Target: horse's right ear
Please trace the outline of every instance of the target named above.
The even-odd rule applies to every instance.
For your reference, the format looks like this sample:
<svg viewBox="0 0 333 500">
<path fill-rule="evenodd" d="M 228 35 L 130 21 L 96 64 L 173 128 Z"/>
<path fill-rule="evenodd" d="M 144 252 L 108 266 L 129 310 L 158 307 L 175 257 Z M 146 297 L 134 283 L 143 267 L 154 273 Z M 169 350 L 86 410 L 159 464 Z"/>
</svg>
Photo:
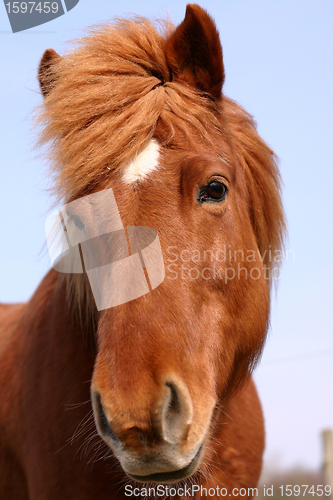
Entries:
<svg viewBox="0 0 333 500">
<path fill-rule="evenodd" d="M 41 90 L 43 94 L 44 98 L 49 94 L 53 87 L 57 78 L 56 79 L 56 74 L 54 70 L 54 63 L 60 60 L 62 58 L 52 49 L 47 49 L 44 53 L 39 65 L 38 78 Z"/>
<path fill-rule="evenodd" d="M 188 4 L 186 8 L 186 13 L 183 21 L 168 38 L 166 42 L 165 51 L 166 59 L 175 81 L 182 81 L 198 89 L 211 94 L 215 98 L 220 98 L 224 79 L 224 71 L 222 51 L 219 35 L 215 24 L 213 20 L 206 11 L 196 4 Z"/>
</svg>

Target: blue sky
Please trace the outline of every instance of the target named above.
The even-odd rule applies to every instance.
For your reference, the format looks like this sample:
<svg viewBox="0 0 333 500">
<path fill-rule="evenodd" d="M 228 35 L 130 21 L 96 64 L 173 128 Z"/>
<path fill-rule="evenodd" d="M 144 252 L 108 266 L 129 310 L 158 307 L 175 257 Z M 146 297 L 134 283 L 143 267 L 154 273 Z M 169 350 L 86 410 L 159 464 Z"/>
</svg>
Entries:
<svg viewBox="0 0 333 500">
<path fill-rule="evenodd" d="M 333 426 L 333 398 L 331 386 L 333 378 L 332 293 L 333 268 L 332 261 L 333 172 L 331 159 L 333 102 L 333 5 L 332 1 L 212 0 L 199 2 L 214 17 L 221 35 L 226 73 L 225 93 L 243 105 L 257 120 L 259 132 L 278 154 L 284 185 L 284 202 L 288 220 L 289 238 L 287 245 L 288 257 L 283 267 L 277 295 L 273 297 L 271 329 L 262 361 L 255 375 L 266 418 L 267 442 L 266 459 L 282 466 L 301 464 L 318 469 L 321 464 L 321 429 Z M 47 165 L 33 150 L 32 113 L 41 100 L 36 78 L 37 67 L 44 50 L 51 47 L 61 54 L 65 51 L 66 41 L 79 36 L 83 28 L 100 21 L 133 13 L 156 18 L 165 17 L 168 12 L 176 24 L 183 19 L 186 3 L 178 0 L 136 2 L 125 0 L 120 2 L 80 0 L 79 4 L 67 14 L 49 23 L 21 33 L 12 34 L 3 3 L 0 7 L 1 112 L 0 175 L 1 188 L 0 207 L 0 300 L 6 302 L 28 300 L 50 265 L 44 249 L 44 222 L 52 203 L 48 191 Z"/>
</svg>

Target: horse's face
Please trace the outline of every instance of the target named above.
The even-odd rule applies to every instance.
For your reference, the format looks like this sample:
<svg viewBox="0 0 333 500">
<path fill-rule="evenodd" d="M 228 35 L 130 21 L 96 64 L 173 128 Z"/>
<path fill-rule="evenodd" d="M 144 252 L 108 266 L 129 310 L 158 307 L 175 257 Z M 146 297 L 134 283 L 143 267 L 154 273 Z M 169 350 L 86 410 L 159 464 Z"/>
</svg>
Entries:
<svg viewBox="0 0 333 500">
<path fill-rule="evenodd" d="M 98 353 L 93 377 L 92 390 L 95 417 L 99 433 L 113 449 L 126 472 L 135 479 L 145 481 L 173 481 L 190 475 L 196 470 L 207 439 L 217 402 L 223 405 L 229 389 L 245 372 L 250 356 L 259 350 L 265 334 L 268 311 L 268 293 L 262 265 L 248 212 L 245 180 L 226 140 L 220 139 L 219 146 L 224 158 L 199 148 L 195 151 L 166 151 L 161 156 L 157 168 L 144 179 L 132 185 L 117 177 L 111 183 L 124 226 L 148 226 L 157 229 L 163 253 L 166 275 L 162 284 L 147 294 L 137 299 L 101 312 L 98 327 Z"/>
<path fill-rule="evenodd" d="M 45 137 L 57 144 L 61 178 L 68 185 L 82 187 L 87 182 L 104 179 L 95 191 L 112 188 L 123 226 L 144 226 L 154 228 L 158 234 L 164 259 L 165 279 L 161 284 L 141 297 L 99 312 L 97 335 L 97 354 L 91 388 L 96 425 L 101 436 L 113 450 L 128 475 L 140 481 L 172 482 L 192 475 L 197 469 L 214 431 L 214 419 L 234 390 L 240 386 L 261 349 L 265 337 L 269 307 L 268 288 L 258 247 L 268 249 L 271 241 L 279 247 L 283 217 L 280 203 L 278 174 L 269 149 L 260 140 L 244 113 L 236 124 L 234 112 L 223 112 L 222 88 L 224 73 L 219 36 L 212 20 L 199 6 L 188 6 L 184 22 L 162 43 L 158 37 L 156 47 L 148 40 L 145 50 L 152 56 L 146 63 L 142 46 L 146 33 L 138 35 L 140 56 L 130 68 L 137 73 L 134 86 L 129 77 L 128 89 L 135 94 L 138 83 L 146 106 L 130 141 L 143 145 L 142 134 L 150 135 L 152 129 L 159 148 L 159 160 L 143 155 L 135 168 L 115 168 L 108 173 L 104 159 L 118 155 L 113 136 L 126 148 L 126 125 L 130 116 L 128 111 L 123 122 L 119 111 L 132 103 L 125 92 L 119 105 L 114 108 L 114 101 L 125 89 L 124 83 L 114 90 L 108 79 L 125 78 L 130 57 L 124 49 L 111 40 L 112 50 L 97 37 L 95 52 L 82 52 L 75 61 L 53 66 L 58 56 L 52 51 L 46 51 L 40 66 L 40 83 L 44 95 L 51 94 L 46 107 L 47 127 Z M 171 147 L 161 146 L 168 127 L 172 132 Z M 247 125 L 247 130 L 239 144 L 235 138 Z M 103 126 L 104 122 L 114 126 L 113 134 Z M 113 67 L 109 61 L 116 45 Z M 201 127 L 191 127 L 195 118 Z M 124 67 L 119 65 L 121 49 Z M 143 112 L 135 102 L 136 113 Z M 108 118 L 102 114 L 106 105 Z M 93 76 L 91 64 L 97 69 Z M 94 222 L 84 221 L 86 227 Z"/>
</svg>

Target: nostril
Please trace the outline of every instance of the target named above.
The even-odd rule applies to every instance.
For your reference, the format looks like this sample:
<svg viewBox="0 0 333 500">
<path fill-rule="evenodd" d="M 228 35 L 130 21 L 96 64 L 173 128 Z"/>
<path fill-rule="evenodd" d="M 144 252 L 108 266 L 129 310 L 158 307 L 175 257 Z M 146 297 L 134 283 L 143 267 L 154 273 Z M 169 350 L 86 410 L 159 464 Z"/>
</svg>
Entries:
<svg viewBox="0 0 333 500">
<path fill-rule="evenodd" d="M 192 419 L 192 405 L 189 393 L 186 387 L 179 382 L 176 383 L 172 382 L 166 382 L 167 391 L 162 411 L 162 424 L 163 436 L 165 440 L 171 443 L 175 443 L 182 439 L 185 439 Z"/>
<path fill-rule="evenodd" d="M 113 430 L 109 421 L 105 413 L 101 400 L 100 394 L 96 390 L 92 394 L 93 404 L 95 417 L 98 431 L 102 437 L 108 441 L 112 440 L 113 444 L 121 444 L 119 439 Z"/>
<path fill-rule="evenodd" d="M 167 419 L 171 419 L 176 416 L 180 415 L 181 408 L 179 399 L 176 387 L 172 383 L 168 382 L 165 385 L 169 388 L 171 393 L 169 396 L 168 407 L 167 406 L 166 417 Z"/>
</svg>

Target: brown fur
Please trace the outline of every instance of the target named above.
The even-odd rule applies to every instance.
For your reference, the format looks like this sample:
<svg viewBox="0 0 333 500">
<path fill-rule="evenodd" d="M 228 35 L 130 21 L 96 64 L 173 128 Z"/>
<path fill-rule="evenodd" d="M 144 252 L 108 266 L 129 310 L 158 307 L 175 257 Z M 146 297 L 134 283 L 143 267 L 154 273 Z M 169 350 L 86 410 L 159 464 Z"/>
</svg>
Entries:
<svg viewBox="0 0 333 500">
<path fill-rule="evenodd" d="M 166 263 L 169 245 L 188 252 L 209 249 L 216 253 L 224 244 L 235 250 L 260 252 L 263 258 L 254 262 L 234 260 L 228 263 L 234 271 L 240 262 L 245 270 L 239 278 L 226 283 L 227 264 L 222 262 L 220 280 L 172 280 L 168 269 L 164 283 L 147 295 L 126 304 L 97 313 L 85 277 L 61 279 L 55 271 L 49 272 L 27 305 L 0 306 L 0 496 L 6 500 L 123 499 L 127 477 L 112 452 L 96 434 L 90 411 L 90 385 L 102 395 L 103 407 L 125 448 L 140 458 L 154 451 L 160 442 L 157 402 L 162 399 L 165 383 L 170 375 L 187 387 L 194 416 L 178 449 L 186 455 L 200 438 L 204 444 L 198 470 L 190 480 L 205 487 L 255 487 L 260 473 L 264 440 L 262 414 L 256 391 L 249 374 L 263 348 L 269 315 L 269 284 L 263 271 L 272 267 L 268 252 L 282 249 L 284 221 L 280 195 L 280 178 L 273 152 L 260 138 L 251 117 L 241 107 L 221 94 L 224 77 L 222 54 L 215 25 L 207 13 L 195 5 L 187 7 L 185 21 L 176 29 L 167 24 L 163 36 L 147 19 L 121 20 L 92 29 L 72 53 L 60 58 L 52 49 L 46 52 L 40 64 L 39 79 L 45 99 L 39 121 L 43 126 L 41 144 L 49 144 L 57 198 L 68 201 L 112 186 L 124 226 L 141 225 L 157 228 Z M 125 186 L 122 180 L 122 168 L 152 136 L 162 144 L 161 165 L 147 180 L 135 186 Z M 230 187 L 224 203 L 199 206 L 195 197 L 196 189 L 217 174 L 223 176 Z M 87 456 L 81 452 L 87 442 L 87 423 L 103 458 L 87 467 Z M 260 278 L 249 280 L 244 275 L 256 266 L 261 272 Z M 202 276 L 207 262 L 201 261 L 195 264 Z"/>
<path fill-rule="evenodd" d="M 45 76 L 42 70 L 45 65 L 41 65 L 43 89 L 47 73 L 52 83 L 57 78 L 57 84 L 44 103 L 39 120 L 42 124 L 41 143 L 51 143 L 51 158 L 56 180 L 55 191 L 68 200 L 92 192 L 98 185 L 101 189 L 107 182 L 109 173 L 116 172 L 129 161 L 154 134 L 159 120 L 163 122 L 165 133 L 164 143 L 171 143 L 174 136 L 176 123 L 181 122 L 184 133 L 190 137 L 194 128 L 207 140 L 211 140 L 210 127 L 220 128 L 218 117 L 220 111 L 210 100 L 183 84 L 171 80 L 164 50 L 166 41 L 147 19 L 137 18 L 133 20 L 121 20 L 90 30 L 88 37 L 79 39 L 77 49 L 66 57 L 53 59 L 52 70 L 48 69 Z"/>
</svg>

